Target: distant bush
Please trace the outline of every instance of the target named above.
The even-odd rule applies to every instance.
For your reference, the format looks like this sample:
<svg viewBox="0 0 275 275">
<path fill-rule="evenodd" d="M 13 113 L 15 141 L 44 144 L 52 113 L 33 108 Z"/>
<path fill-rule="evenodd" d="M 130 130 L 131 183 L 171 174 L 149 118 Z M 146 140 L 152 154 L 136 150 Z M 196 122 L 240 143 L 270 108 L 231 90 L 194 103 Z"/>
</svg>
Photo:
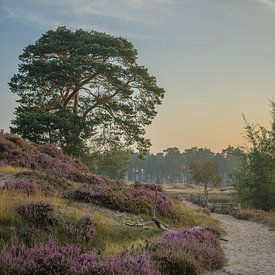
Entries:
<svg viewBox="0 0 275 275">
<path fill-rule="evenodd" d="M 20 190 L 28 193 L 32 193 L 38 190 L 38 184 L 35 182 L 31 180 L 25 179 L 17 179 L 16 181 L 10 182 L 6 182 L 3 187 L 3 189 L 12 190 Z"/>
<path fill-rule="evenodd" d="M 96 233 L 96 225 L 94 221 L 88 216 L 84 216 L 86 217 L 82 217 L 75 225 L 73 224 L 66 224 L 64 227 L 66 233 L 72 236 L 77 239 L 84 241 L 89 241 Z"/>
<path fill-rule="evenodd" d="M 199 273 L 206 269 L 206 270 L 219 269 L 225 264 L 225 257 L 218 239 L 212 230 L 206 228 L 204 229 L 198 229 L 185 229 L 177 231 L 171 231 L 167 233 L 158 241 L 151 246 L 151 254 L 152 258 L 163 274 L 180 274 L 178 275 L 186 274 L 190 275 Z"/>
<path fill-rule="evenodd" d="M 234 216 L 239 219 L 246 220 L 258 221 L 259 222 L 265 223 L 273 227 L 275 227 L 275 213 L 269 212 L 263 211 L 265 210 L 253 209 L 242 209 L 240 212 L 235 214 Z"/>
<path fill-rule="evenodd" d="M 57 223 L 57 219 L 54 215 L 53 207 L 50 204 L 42 202 L 38 202 L 36 203 L 24 204 L 18 207 L 17 209 L 17 213 L 27 222 L 34 225 L 43 227 L 46 226 L 51 226 Z"/>
</svg>

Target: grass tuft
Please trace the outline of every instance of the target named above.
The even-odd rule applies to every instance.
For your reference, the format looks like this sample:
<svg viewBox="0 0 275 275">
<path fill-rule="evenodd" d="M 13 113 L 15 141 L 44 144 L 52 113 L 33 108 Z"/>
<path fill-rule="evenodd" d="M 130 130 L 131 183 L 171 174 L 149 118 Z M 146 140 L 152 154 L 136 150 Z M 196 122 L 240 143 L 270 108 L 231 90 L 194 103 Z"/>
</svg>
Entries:
<svg viewBox="0 0 275 275">
<path fill-rule="evenodd" d="M 0 174 L 16 175 L 17 174 L 27 172 L 29 171 L 29 169 L 21 167 L 11 166 L 12 165 L 7 165 L 5 166 L 0 166 Z"/>
</svg>

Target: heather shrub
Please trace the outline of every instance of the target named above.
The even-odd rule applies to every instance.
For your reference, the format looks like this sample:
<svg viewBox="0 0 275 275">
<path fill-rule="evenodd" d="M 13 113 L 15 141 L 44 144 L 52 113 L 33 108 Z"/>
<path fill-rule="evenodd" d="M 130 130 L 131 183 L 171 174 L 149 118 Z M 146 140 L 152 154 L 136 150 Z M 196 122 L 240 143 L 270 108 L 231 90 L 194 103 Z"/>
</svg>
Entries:
<svg viewBox="0 0 275 275">
<path fill-rule="evenodd" d="M 27 245 L 29 245 L 33 244 L 33 229 L 29 226 L 25 226 L 27 225 L 23 226 L 22 226 L 16 229 L 16 236 L 19 241 Z"/>
<path fill-rule="evenodd" d="M 269 212 L 263 210 L 257 209 L 243 209 L 239 212 L 234 214 L 235 217 L 239 219 L 246 220 L 258 221 L 259 222 L 265 223 L 273 227 L 275 227 L 275 213 Z"/>
<path fill-rule="evenodd" d="M 17 209 L 17 212 L 27 223 L 37 225 L 35 226 L 45 227 L 54 225 L 58 222 L 54 214 L 54 210 L 52 206 L 50 204 L 42 202 L 38 202 L 36 203 L 32 203 L 20 205 Z"/>
<path fill-rule="evenodd" d="M 10 190 L 18 190 L 23 191 L 28 193 L 32 193 L 38 190 L 38 184 L 35 182 L 31 180 L 25 179 L 17 179 L 16 181 L 10 182 L 6 182 L 3 187 L 3 189 Z"/>
<path fill-rule="evenodd" d="M 252 219 L 259 220 L 263 220 L 265 216 L 269 213 L 263 210 L 255 209 L 242 209 L 240 212 L 235 214 L 235 218 L 236 217 L 239 219 L 247 220 Z"/>
<path fill-rule="evenodd" d="M 160 274 L 155 268 L 151 261 L 150 260 L 150 256 L 146 253 L 144 252 L 140 254 L 135 256 L 125 253 L 115 256 L 109 257 L 106 261 L 101 264 L 101 274 L 106 274 L 111 275 L 115 274 L 126 275 L 156 275 Z"/>
<path fill-rule="evenodd" d="M 161 191 L 156 192 L 150 185 L 145 185 L 141 184 L 135 185 L 129 187 L 125 185 L 119 184 L 112 184 L 114 185 L 100 184 L 96 185 L 91 188 L 84 188 L 70 192 L 65 193 L 65 197 L 82 201 L 87 202 L 91 202 L 98 205 L 121 211 L 137 214 L 145 214 L 152 215 L 152 211 L 155 204 L 156 207 L 156 212 L 161 215 L 166 215 L 170 211 L 171 205 L 171 200 L 166 194 Z"/>
<path fill-rule="evenodd" d="M 155 185 L 135 183 L 135 185 L 130 188 L 127 192 L 126 195 L 130 197 L 131 198 L 140 198 L 146 200 L 153 205 L 156 201 L 156 210 L 161 214 L 166 214 L 170 209 L 171 205 L 171 201 L 169 197 L 162 191 L 161 187 L 159 187 Z"/>
<path fill-rule="evenodd" d="M 98 186 L 98 188 L 84 188 L 71 192 L 65 193 L 65 197 L 81 201 L 94 203 L 94 204 L 116 210 L 121 211 L 138 214 L 145 213 L 143 214 L 148 214 L 152 213 L 152 204 L 146 200 L 136 197 L 133 198 L 126 196 L 125 191 L 113 190 L 105 186 Z"/>
<path fill-rule="evenodd" d="M 37 150 L 42 153 L 46 154 L 52 157 L 52 158 L 56 158 L 59 159 L 63 157 L 63 155 L 62 150 L 57 148 L 55 145 L 51 144 L 42 144 L 37 146 Z"/>
<path fill-rule="evenodd" d="M 94 254 L 87 255 L 82 253 L 78 247 L 73 245 L 56 245 L 52 240 L 45 244 L 37 244 L 32 247 L 27 247 L 23 244 L 12 246 L 6 250 L 1 252 L 0 257 L 0 274 L 16 274 L 20 275 L 35 274 L 55 274 L 83 274 L 106 275 L 112 275 L 116 274 L 123 275 L 158 275 L 159 273 L 152 264 L 149 256 L 145 253 L 136 256 L 132 256 L 126 253 L 110 257 L 104 261 L 98 261 L 97 256 Z"/>
<path fill-rule="evenodd" d="M 97 260 L 95 255 L 88 255 L 82 254 L 80 249 L 73 245 L 56 245 L 52 240 L 45 244 L 38 244 L 30 248 L 29 248 L 22 244 L 16 246 L 12 246 L 0 254 L 0 274 L 16 274 L 20 275 L 35 274 L 46 274 L 51 275 L 64 274 L 101 274 L 99 273 L 93 273 L 89 271 L 97 271 Z"/>
<path fill-rule="evenodd" d="M 89 241 L 96 233 L 96 225 L 94 221 L 88 216 L 84 216 L 86 217 L 82 217 L 76 224 L 66 224 L 64 227 L 66 233 L 79 240 L 84 241 Z"/>
<path fill-rule="evenodd" d="M 61 177 L 53 173 L 51 174 L 41 170 L 32 170 L 27 172 L 21 173 L 18 176 L 25 179 L 34 181 L 39 185 L 39 189 L 43 192 L 48 194 L 52 194 L 61 193 L 65 190 L 69 190 L 72 188 L 73 184 L 72 182 L 63 177 Z"/>
<path fill-rule="evenodd" d="M 2 166 L 5 165 L 35 169 L 43 172 L 50 176 L 54 175 L 62 178 L 90 184 L 97 183 L 103 184 L 109 182 L 106 178 L 95 175 L 89 172 L 87 167 L 81 162 L 63 154 L 61 150 L 52 145 L 39 145 L 28 143 L 23 139 L 13 135 L 0 133 L 0 162 Z"/>
<path fill-rule="evenodd" d="M 152 258 L 163 274 L 197 274 L 205 270 L 219 269 L 225 264 L 225 257 L 218 239 L 212 231 L 208 229 L 201 229 L 195 228 L 193 229 L 185 229 L 177 231 L 172 231 L 168 232 L 158 241 L 154 243 L 150 247 Z"/>
<path fill-rule="evenodd" d="M 0 249 L 1 251 L 3 245 L 4 247 L 6 243 L 9 242 L 14 235 L 14 229 L 10 227 L 1 226 L 0 229 Z"/>
</svg>

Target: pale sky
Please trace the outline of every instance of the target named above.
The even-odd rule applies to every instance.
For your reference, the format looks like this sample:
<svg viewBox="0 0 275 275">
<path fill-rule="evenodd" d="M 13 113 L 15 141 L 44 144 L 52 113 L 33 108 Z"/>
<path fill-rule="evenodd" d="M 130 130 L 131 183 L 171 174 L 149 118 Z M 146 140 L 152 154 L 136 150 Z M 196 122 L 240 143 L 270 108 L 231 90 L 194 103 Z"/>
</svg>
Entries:
<svg viewBox="0 0 275 275">
<path fill-rule="evenodd" d="M 267 126 L 270 119 L 268 101 L 275 97 L 275 0 L 102 0 L 0 0 L 0 91 L 1 95 L 0 106 L 0 128 L 9 129 L 15 106 L 15 96 L 9 91 L 7 83 L 13 74 L 17 71 L 18 57 L 24 47 L 35 42 L 47 29 L 54 29 L 59 25 L 65 25 L 73 29 L 80 28 L 87 30 L 94 29 L 125 37 L 133 43 L 139 52 L 139 63 L 147 67 L 151 74 L 155 75 L 159 85 L 167 91 L 163 103 L 158 109 L 159 113 L 147 131 L 147 137 L 151 139 L 153 152 L 161 151 L 167 147 L 176 146 L 182 150 L 192 146 L 207 147 L 217 151 L 230 145 L 240 145 L 244 143 L 242 113 L 246 115 L 249 121 L 259 123 Z"/>
</svg>

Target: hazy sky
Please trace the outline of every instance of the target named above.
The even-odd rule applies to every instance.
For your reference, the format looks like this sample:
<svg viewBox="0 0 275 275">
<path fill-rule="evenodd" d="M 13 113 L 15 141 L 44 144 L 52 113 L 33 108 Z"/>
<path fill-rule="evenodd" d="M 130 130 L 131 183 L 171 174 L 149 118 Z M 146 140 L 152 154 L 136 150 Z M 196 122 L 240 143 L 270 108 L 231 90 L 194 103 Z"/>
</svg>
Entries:
<svg viewBox="0 0 275 275">
<path fill-rule="evenodd" d="M 176 146 L 182 149 L 193 146 L 208 147 L 214 150 L 219 150 L 229 144 L 236 145 L 243 144 L 243 125 L 241 113 L 245 113 L 249 121 L 267 125 L 270 119 L 268 101 L 275 96 L 275 0 L 96 0 L 0 0 L 0 95 L 0 128 L 8 129 L 16 104 L 14 95 L 9 91 L 7 83 L 13 74 L 17 71 L 18 57 L 24 47 L 34 42 L 47 30 L 55 28 L 59 25 L 65 25 L 73 29 L 80 28 L 88 30 L 94 29 L 125 37 L 132 41 L 139 53 L 139 63 L 148 67 L 150 72 L 157 77 L 159 85 L 167 91 L 162 105 L 158 108 L 159 112 L 153 123 L 147 130 L 147 137 L 151 139 L 153 152 L 160 151 L 168 147 Z"/>
</svg>

